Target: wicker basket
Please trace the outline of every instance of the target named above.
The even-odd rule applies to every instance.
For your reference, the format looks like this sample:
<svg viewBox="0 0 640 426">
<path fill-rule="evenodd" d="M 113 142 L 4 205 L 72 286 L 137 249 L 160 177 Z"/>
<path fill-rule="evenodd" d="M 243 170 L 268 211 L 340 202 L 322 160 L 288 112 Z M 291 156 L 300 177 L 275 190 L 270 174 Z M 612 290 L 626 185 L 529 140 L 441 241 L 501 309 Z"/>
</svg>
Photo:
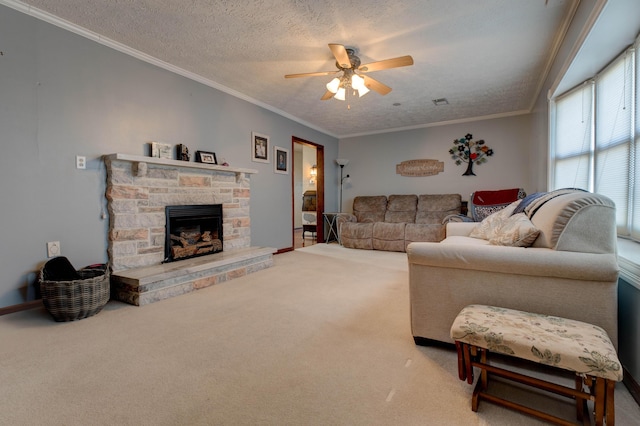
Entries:
<svg viewBox="0 0 640 426">
<path fill-rule="evenodd" d="M 110 272 L 107 264 L 92 265 L 74 272 L 79 279 L 67 280 L 55 279 L 47 270 L 47 263 L 40 270 L 40 285 L 43 302 L 46 308 L 57 322 L 72 321 L 89 317 L 99 313 L 109 300 L 110 294 Z"/>
</svg>

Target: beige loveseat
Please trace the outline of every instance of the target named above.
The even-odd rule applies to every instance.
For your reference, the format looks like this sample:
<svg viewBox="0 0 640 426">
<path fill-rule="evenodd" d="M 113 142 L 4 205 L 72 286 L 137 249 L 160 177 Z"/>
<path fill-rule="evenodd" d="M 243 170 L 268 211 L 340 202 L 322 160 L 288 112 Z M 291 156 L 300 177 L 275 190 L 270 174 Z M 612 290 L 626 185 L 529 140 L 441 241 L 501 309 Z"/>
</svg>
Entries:
<svg viewBox="0 0 640 426">
<path fill-rule="evenodd" d="M 461 196 L 457 194 L 427 194 L 423 195 L 360 196 L 355 198 L 353 204 L 353 214 L 340 214 L 337 223 L 341 245 L 348 248 L 369 249 L 404 252 L 409 243 L 419 241 L 441 241 L 445 235 L 445 230 L 442 222 L 445 217 L 454 214 L 459 214 L 461 210 Z"/>
<path fill-rule="evenodd" d="M 411 329 L 416 343 L 425 344 L 431 340 L 453 343 L 449 334 L 452 323 L 463 307 L 472 304 L 484 304 L 573 319 L 597 325 L 605 329 L 616 347 L 618 343 L 617 322 L 617 291 L 618 271 L 616 249 L 615 204 L 605 196 L 574 190 L 561 190 L 544 194 L 533 201 L 528 197 L 485 219 L 495 219 L 494 228 L 475 223 L 451 222 L 446 225 L 446 238 L 438 243 L 412 243 L 408 247 Z M 501 235 L 507 221 L 524 225 L 514 232 L 513 226 Z M 484 239 L 469 237 L 473 233 L 494 233 Z M 527 205 L 524 212 L 511 215 L 514 209 Z M 495 245 L 512 242 L 515 246 Z"/>
</svg>

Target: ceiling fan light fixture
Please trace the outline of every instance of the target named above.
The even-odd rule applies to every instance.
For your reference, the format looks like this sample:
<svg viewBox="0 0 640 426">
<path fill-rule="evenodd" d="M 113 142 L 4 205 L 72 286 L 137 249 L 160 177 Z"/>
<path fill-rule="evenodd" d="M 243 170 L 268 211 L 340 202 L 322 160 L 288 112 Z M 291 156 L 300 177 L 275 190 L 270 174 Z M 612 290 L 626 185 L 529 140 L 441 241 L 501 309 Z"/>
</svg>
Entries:
<svg viewBox="0 0 640 426">
<path fill-rule="evenodd" d="M 362 87 L 364 86 L 364 79 L 358 75 L 354 73 L 351 78 L 351 85 L 353 89 L 358 90 Z"/>
<path fill-rule="evenodd" d="M 321 100 L 327 100 L 333 98 L 343 101 L 350 95 L 355 98 L 357 92 L 358 98 L 363 96 L 372 90 L 383 96 L 391 92 L 391 88 L 363 73 L 413 65 L 413 58 L 408 55 L 374 62 L 362 65 L 360 59 L 356 54 L 356 50 L 352 48 L 346 48 L 343 44 L 330 43 L 329 47 L 336 61 L 335 65 L 342 74 L 341 76 L 333 78 L 330 82 L 326 84 L 326 92 L 322 95 Z M 284 78 L 293 78 L 313 76 L 322 76 L 335 75 L 336 71 L 321 71 L 308 73 L 288 74 Z M 350 109 L 349 101 L 346 109 Z M 346 92 L 351 89 L 351 93 Z"/>
<path fill-rule="evenodd" d="M 341 80 L 337 77 L 333 79 L 326 85 L 327 90 L 328 90 L 334 94 L 338 92 L 338 90 Z"/>
</svg>

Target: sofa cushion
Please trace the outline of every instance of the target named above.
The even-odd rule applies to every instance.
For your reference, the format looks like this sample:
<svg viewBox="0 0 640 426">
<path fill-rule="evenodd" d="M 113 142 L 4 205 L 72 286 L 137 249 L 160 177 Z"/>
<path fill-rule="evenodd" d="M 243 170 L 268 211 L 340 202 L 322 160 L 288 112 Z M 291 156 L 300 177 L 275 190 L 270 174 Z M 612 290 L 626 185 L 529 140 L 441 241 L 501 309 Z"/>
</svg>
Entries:
<svg viewBox="0 0 640 426">
<path fill-rule="evenodd" d="M 389 195 L 387 203 L 384 221 L 388 223 L 411 223 L 415 222 L 417 203 L 417 195 Z"/>
<path fill-rule="evenodd" d="M 467 245 L 489 245 L 489 241 L 483 239 L 473 238 L 468 236 L 456 235 L 448 236 L 440 242 L 440 244 Z"/>
<path fill-rule="evenodd" d="M 406 246 L 412 242 L 441 242 L 445 237 L 446 232 L 445 229 L 445 225 L 439 224 L 417 224 L 407 223 L 405 229 L 405 249 L 406 251 Z"/>
<path fill-rule="evenodd" d="M 378 250 L 405 252 L 405 223 L 393 223 L 377 222 L 373 224 L 373 249 Z"/>
<path fill-rule="evenodd" d="M 373 230 L 373 223 L 365 223 L 345 222 L 340 225 L 340 241 L 343 246 L 349 248 L 373 250 L 372 240 Z"/>
<path fill-rule="evenodd" d="M 519 205 L 520 201 L 515 201 L 506 207 L 491 214 L 476 225 L 469 235 L 471 237 L 489 240 L 498 233 L 501 226 L 511 215 L 515 208 Z"/>
<path fill-rule="evenodd" d="M 489 239 L 489 244 L 496 245 L 522 247 L 530 247 L 539 235 L 540 231 L 533 224 L 524 213 L 518 213 L 507 218 Z"/>
<path fill-rule="evenodd" d="M 385 218 L 385 214 L 387 205 L 387 196 L 359 196 L 354 198 L 353 207 L 353 212 L 358 222 L 362 223 L 367 222 L 383 222 Z"/>
<path fill-rule="evenodd" d="M 461 210 L 461 198 L 460 194 L 426 194 L 418 196 L 418 200 L 415 223 L 424 224 L 441 224 L 444 218 L 452 214 L 459 214 Z"/>
</svg>

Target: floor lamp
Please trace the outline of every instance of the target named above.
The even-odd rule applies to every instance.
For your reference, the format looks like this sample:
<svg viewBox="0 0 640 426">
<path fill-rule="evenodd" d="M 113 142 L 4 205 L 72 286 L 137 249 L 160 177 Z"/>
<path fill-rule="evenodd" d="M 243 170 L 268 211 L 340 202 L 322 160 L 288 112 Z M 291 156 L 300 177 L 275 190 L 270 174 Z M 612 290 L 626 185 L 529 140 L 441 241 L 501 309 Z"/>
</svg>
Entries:
<svg viewBox="0 0 640 426">
<path fill-rule="evenodd" d="M 351 177 L 347 174 L 347 175 L 343 177 L 343 172 L 344 166 L 348 165 L 349 161 L 350 160 L 346 159 L 338 158 L 340 159 L 336 159 L 336 163 L 340 166 L 340 191 L 339 208 L 339 212 L 342 212 L 342 207 L 343 189 L 343 185 L 345 181 Z"/>
</svg>

